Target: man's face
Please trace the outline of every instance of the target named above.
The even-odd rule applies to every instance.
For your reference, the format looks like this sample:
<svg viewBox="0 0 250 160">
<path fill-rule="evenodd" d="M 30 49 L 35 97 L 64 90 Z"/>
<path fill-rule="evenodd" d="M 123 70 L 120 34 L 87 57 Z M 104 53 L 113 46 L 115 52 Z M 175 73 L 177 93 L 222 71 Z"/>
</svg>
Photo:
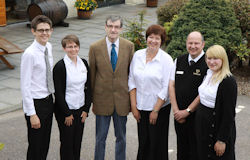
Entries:
<svg viewBox="0 0 250 160">
<path fill-rule="evenodd" d="M 186 44 L 186 48 L 188 52 L 191 56 L 193 59 L 199 56 L 199 55 L 202 51 L 204 47 L 205 43 L 206 42 L 202 41 L 202 37 L 200 33 L 198 32 L 194 32 L 190 33 L 187 39 Z"/>
<path fill-rule="evenodd" d="M 53 30 L 48 23 L 40 23 L 39 25 L 38 23 L 36 30 L 32 29 L 31 30 L 33 34 L 35 37 L 36 41 L 42 45 L 46 45 L 46 44 L 48 41 L 51 35 Z"/>
<path fill-rule="evenodd" d="M 105 30 L 108 38 L 111 42 L 115 42 L 119 36 L 122 30 L 121 26 L 119 25 L 121 25 L 120 20 L 115 21 L 113 22 L 110 20 L 108 20 L 106 25 L 105 26 Z"/>
</svg>

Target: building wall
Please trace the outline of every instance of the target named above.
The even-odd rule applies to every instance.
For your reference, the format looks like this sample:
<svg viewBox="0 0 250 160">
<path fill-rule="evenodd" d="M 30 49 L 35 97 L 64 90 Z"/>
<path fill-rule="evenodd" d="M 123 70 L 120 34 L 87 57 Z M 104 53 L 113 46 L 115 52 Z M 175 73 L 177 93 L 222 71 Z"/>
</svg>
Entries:
<svg viewBox="0 0 250 160">
<path fill-rule="evenodd" d="M 74 6 L 74 2 L 76 1 L 72 0 L 63 0 L 66 4 L 68 8 L 68 14 L 67 18 L 74 17 L 78 16 L 77 15 L 77 11 L 75 7 Z M 125 0 L 125 4 L 141 4 L 145 3 L 145 0 Z"/>
<path fill-rule="evenodd" d="M 78 16 L 77 15 L 77 10 L 74 6 L 74 2 L 76 1 L 73 0 L 63 0 L 66 4 L 68 8 L 68 14 L 67 18 L 74 17 Z"/>
</svg>

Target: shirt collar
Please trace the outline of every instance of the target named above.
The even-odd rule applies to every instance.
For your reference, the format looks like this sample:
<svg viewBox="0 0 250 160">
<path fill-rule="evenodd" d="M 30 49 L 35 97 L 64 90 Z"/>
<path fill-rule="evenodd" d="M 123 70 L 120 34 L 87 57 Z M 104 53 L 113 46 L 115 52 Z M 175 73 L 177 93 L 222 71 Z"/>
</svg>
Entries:
<svg viewBox="0 0 250 160">
<path fill-rule="evenodd" d="M 69 58 L 67 54 L 65 54 L 64 59 L 65 66 L 66 65 L 74 64 L 73 63 L 73 61 Z M 77 58 L 77 64 L 78 64 L 80 59 L 78 55 Z"/>
<path fill-rule="evenodd" d="M 36 38 L 34 41 L 35 46 L 38 48 L 44 53 L 47 46 L 47 42 L 45 46 L 42 45 L 36 41 Z"/>
<path fill-rule="evenodd" d="M 195 59 L 192 58 L 190 54 L 189 54 L 188 58 L 188 62 L 190 62 L 192 59 L 195 63 L 205 54 L 203 50 L 202 51 L 200 55 L 199 53 L 199 57 L 198 55 Z"/>
<path fill-rule="evenodd" d="M 113 43 L 109 41 L 108 37 L 106 35 L 106 42 L 109 47 L 111 47 L 111 46 Z M 119 47 L 119 38 L 117 38 L 117 39 L 114 43 L 116 47 Z"/>
<path fill-rule="evenodd" d="M 160 47 L 156 55 L 152 60 L 153 61 L 157 60 L 158 61 L 162 60 L 161 59 L 161 53 L 162 51 Z M 145 49 L 145 57 L 143 58 L 145 58 L 147 53 L 147 49 Z"/>
</svg>

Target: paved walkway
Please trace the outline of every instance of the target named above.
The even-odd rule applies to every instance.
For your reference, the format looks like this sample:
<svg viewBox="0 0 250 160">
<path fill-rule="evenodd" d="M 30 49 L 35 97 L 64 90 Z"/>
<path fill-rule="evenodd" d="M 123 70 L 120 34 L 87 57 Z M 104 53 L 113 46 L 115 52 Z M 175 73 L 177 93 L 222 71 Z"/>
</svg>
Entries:
<svg viewBox="0 0 250 160">
<path fill-rule="evenodd" d="M 64 20 L 69 23 L 69 27 L 54 27 L 54 31 L 50 40 L 53 46 L 53 50 L 54 64 L 65 55 L 64 54 L 60 42 L 63 37 L 68 34 L 75 34 L 79 37 L 81 45 L 80 56 L 81 57 L 88 59 L 88 52 L 90 44 L 101 38 L 103 38 L 105 35 L 104 25 L 106 16 L 112 14 L 118 14 L 125 18 L 131 18 L 136 16 L 139 11 L 146 9 L 147 12 L 145 17 L 147 20 L 148 25 L 152 24 L 157 23 L 156 8 L 149 8 L 145 7 L 145 4 L 135 5 L 126 5 L 124 4 L 120 5 L 116 5 L 108 7 L 100 8 L 94 11 L 93 15 L 90 20 L 80 20 L 75 17 Z M 15 110 L 21 108 L 20 78 L 20 66 L 21 54 L 14 54 L 5 56 L 10 63 L 15 66 L 15 69 L 11 70 L 6 67 L 1 61 L 0 63 L 0 114 Z M 21 23 L 9 25 L 5 27 L 0 27 L 0 35 L 17 45 L 22 49 L 26 49 L 33 41 L 33 36 L 30 31 L 30 29 L 26 27 L 26 23 Z M 167 0 L 161 0 L 160 4 L 165 2 Z"/>
</svg>

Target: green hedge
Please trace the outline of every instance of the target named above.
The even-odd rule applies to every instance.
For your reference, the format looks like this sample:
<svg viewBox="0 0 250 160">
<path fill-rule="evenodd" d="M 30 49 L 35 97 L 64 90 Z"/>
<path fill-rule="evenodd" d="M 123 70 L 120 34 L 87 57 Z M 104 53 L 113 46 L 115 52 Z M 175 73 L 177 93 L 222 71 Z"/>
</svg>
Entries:
<svg viewBox="0 0 250 160">
<path fill-rule="evenodd" d="M 209 47 L 215 44 L 219 44 L 226 48 L 228 52 L 231 45 L 238 45 L 241 41 L 241 31 L 239 27 L 239 23 L 235 16 L 234 11 L 230 2 L 223 0 L 190 0 L 182 9 L 170 32 L 171 40 L 166 50 L 174 59 L 178 56 L 186 53 L 186 48 L 185 44 L 187 35 L 191 32 L 195 30 L 200 31 L 203 35 L 205 39 L 206 44 L 205 45 L 205 51 Z"/>
<path fill-rule="evenodd" d="M 163 26 L 165 22 L 169 22 L 173 20 L 174 15 L 178 15 L 181 9 L 184 5 L 184 4 L 188 2 L 190 0 L 168 0 L 166 3 L 158 8 L 157 11 L 158 24 L 162 25 Z"/>
</svg>

